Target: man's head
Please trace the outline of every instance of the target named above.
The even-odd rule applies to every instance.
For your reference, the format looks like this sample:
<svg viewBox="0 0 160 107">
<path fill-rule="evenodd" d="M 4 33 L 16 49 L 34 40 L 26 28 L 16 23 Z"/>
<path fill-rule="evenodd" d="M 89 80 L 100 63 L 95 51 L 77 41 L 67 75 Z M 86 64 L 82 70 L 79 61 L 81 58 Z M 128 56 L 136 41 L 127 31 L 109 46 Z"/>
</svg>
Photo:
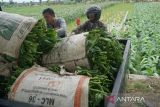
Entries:
<svg viewBox="0 0 160 107">
<path fill-rule="evenodd" d="M 42 13 L 44 18 L 45 19 L 47 23 L 52 23 L 55 17 L 55 13 L 54 13 L 53 9 L 49 8 L 45 9 L 44 9 Z"/>
<path fill-rule="evenodd" d="M 101 8 L 100 8 L 96 6 L 91 6 L 93 7 L 88 8 L 86 12 L 87 18 L 91 21 L 96 21 L 100 19 L 101 13 Z"/>
</svg>

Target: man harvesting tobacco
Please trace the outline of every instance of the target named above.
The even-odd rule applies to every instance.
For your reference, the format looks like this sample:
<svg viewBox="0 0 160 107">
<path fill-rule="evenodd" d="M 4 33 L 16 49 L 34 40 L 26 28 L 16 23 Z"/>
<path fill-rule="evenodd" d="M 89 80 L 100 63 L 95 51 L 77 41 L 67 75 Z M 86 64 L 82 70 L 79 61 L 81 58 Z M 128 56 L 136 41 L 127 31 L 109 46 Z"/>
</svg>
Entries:
<svg viewBox="0 0 160 107">
<path fill-rule="evenodd" d="M 48 8 L 44 10 L 42 14 L 43 14 L 44 19 L 46 20 L 47 28 L 50 29 L 54 29 L 57 33 L 58 36 L 62 38 L 66 36 L 66 23 L 64 19 L 60 18 L 56 18 L 55 16 L 55 12 L 52 10 L 54 9 Z"/>
<path fill-rule="evenodd" d="M 88 19 L 88 21 L 87 21 L 83 24 L 79 26 L 71 32 L 77 34 L 84 32 L 88 32 L 94 29 L 96 29 L 107 30 L 106 26 L 100 21 L 99 21 L 101 14 L 101 8 L 100 8 L 96 6 L 91 6 L 93 7 L 88 8 L 86 12 L 86 15 Z"/>
<path fill-rule="evenodd" d="M 1 5 L 0 7 L 0 11 L 2 11 Z"/>
</svg>

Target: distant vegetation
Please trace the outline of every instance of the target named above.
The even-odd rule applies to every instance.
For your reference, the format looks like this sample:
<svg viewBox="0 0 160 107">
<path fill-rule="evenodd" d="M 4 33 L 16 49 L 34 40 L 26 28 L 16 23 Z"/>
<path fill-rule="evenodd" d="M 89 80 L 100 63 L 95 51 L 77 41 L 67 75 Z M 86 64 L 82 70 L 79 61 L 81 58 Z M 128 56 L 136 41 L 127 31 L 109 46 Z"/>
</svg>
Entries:
<svg viewBox="0 0 160 107">
<path fill-rule="evenodd" d="M 74 4 L 58 4 L 54 5 L 54 4 L 49 6 L 47 5 L 43 5 L 27 6 L 22 6 L 24 7 L 18 6 L 11 7 L 5 6 L 4 5 L 3 10 L 7 12 L 20 14 L 22 15 L 34 17 L 38 19 L 42 17 L 42 14 L 41 14 L 43 10 L 44 9 L 48 7 L 49 7 L 53 8 L 56 13 L 57 16 L 63 17 L 66 21 L 68 23 L 74 20 L 79 17 L 83 16 L 86 9 L 88 7 L 92 5 L 97 5 L 101 7 L 102 8 L 104 8 L 115 4 L 118 2 L 101 2 L 99 3 L 89 3 L 87 4 L 83 3 L 79 3 L 72 5 Z"/>
</svg>

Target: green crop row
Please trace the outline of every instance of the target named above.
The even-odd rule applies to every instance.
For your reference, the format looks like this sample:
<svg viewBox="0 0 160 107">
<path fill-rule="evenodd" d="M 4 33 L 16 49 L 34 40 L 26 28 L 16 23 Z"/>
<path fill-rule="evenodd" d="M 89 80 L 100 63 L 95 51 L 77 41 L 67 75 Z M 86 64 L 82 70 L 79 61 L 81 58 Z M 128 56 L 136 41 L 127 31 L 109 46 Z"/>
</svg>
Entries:
<svg viewBox="0 0 160 107">
<path fill-rule="evenodd" d="M 123 36 L 131 39 L 132 45 L 131 50 L 130 69 L 131 73 L 135 73 L 147 75 L 155 75 L 159 74 L 160 75 L 160 51 L 160 11 L 160 3 L 135 3 L 134 7 L 134 11 L 131 13 L 126 22 L 127 29 L 126 32 L 124 32 Z"/>
</svg>

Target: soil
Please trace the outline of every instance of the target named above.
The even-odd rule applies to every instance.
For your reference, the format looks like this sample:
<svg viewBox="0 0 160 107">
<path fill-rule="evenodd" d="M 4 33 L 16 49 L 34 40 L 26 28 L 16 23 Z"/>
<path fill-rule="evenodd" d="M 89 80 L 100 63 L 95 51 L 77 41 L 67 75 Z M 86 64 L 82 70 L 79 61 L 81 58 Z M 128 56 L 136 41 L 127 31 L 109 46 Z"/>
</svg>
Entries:
<svg viewBox="0 0 160 107">
<path fill-rule="evenodd" d="M 126 101 L 122 101 L 120 104 L 122 105 L 119 107 L 160 107 L 160 78 L 156 77 L 150 77 L 138 75 L 134 75 L 132 73 L 129 77 L 129 78 L 125 87 L 125 91 L 123 95 L 123 97 L 124 97 L 128 96 L 134 98 L 134 100 L 134 101 L 132 100 L 131 102 L 131 98 L 130 98 L 129 102 L 128 100 Z M 137 97 L 137 100 L 135 100 L 136 99 Z"/>
</svg>

